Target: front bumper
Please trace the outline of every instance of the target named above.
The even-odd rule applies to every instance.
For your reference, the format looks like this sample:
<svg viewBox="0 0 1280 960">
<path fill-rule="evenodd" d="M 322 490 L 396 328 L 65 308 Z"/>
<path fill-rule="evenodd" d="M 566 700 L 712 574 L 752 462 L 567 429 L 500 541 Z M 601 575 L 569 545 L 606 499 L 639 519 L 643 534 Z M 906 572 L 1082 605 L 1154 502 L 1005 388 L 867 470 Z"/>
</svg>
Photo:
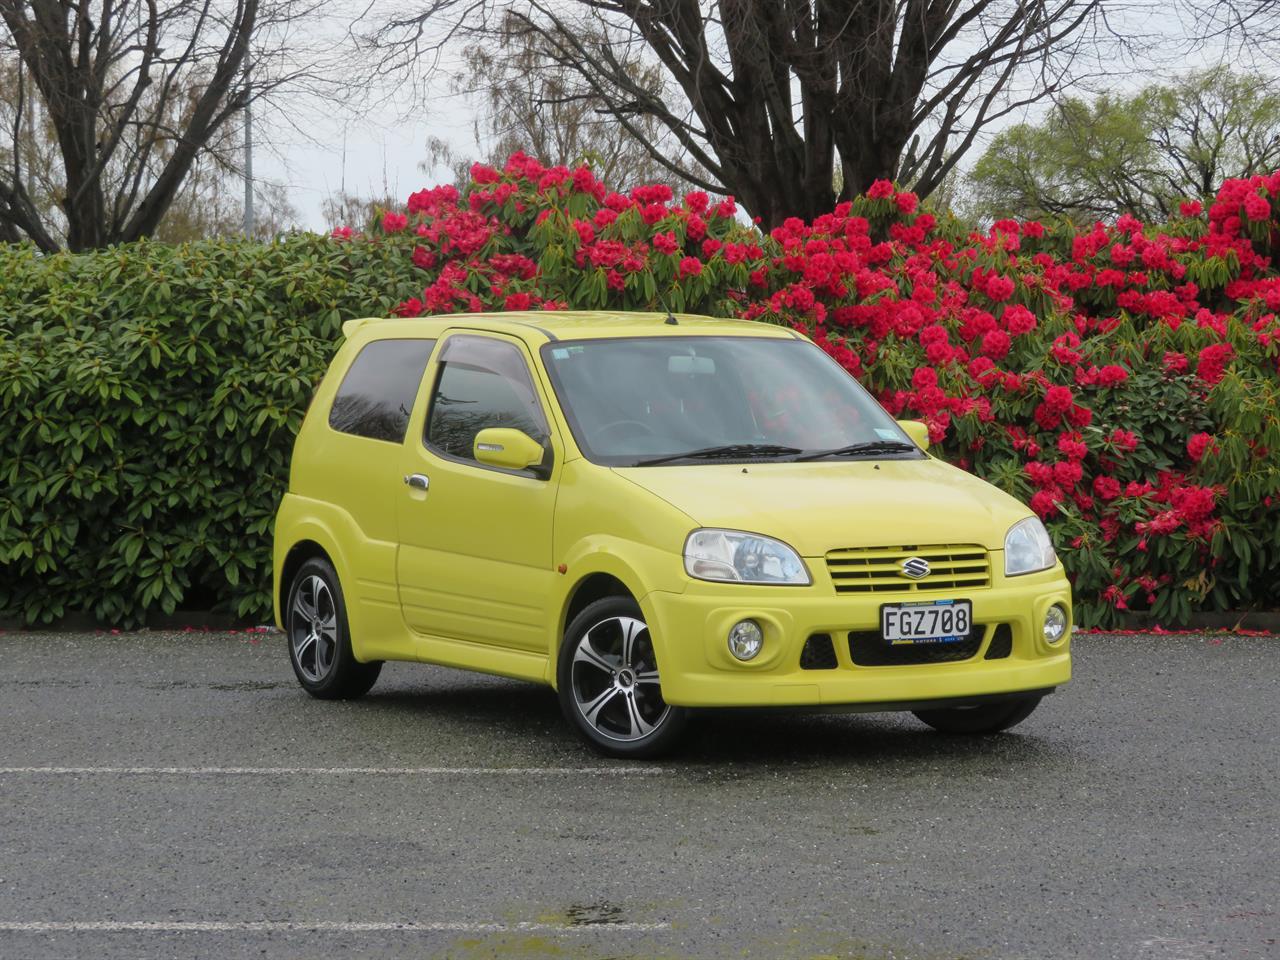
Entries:
<svg viewBox="0 0 1280 960">
<path fill-rule="evenodd" d="M 1049 605 L 1059 603 L 1071 614 L 1070 588 L 1060 565 L 1050 571 L 1007 579 L 995 574 L 989 587 L 951 594 L 887 593 L 840 595 L 820 576 L 811 587 L 765 587 L 690 581 L 683 593 L 654 591 L 641 600 L 658 653 L 664 699 L 675 705 L 695 707 L 831 706 L 857 705 L 867 709 L 901 709 L 934 701 L 957 701 L 1025 691 L 1045 691 L 1070 680 L 1070 628 L 1063 640 L 1051 646 L 1043 639 L 1042 622 Z M 957 661 L 870 666 L 855 664 L 850 645 L 877 641 L 881 604 L 956 598 L 972 602 L 973 622 L 983 627 L 980 643 L 971 657 Z M 731 656 L 725 641 L 731 625 L 744 618 L 756 619 L 765 633 L 764 648 L 757 658 L 744 664 Z M 830 637 L 836 665 L 805 669 L 800 661 L 807 640 L 817 634 Z"/>
</svg>

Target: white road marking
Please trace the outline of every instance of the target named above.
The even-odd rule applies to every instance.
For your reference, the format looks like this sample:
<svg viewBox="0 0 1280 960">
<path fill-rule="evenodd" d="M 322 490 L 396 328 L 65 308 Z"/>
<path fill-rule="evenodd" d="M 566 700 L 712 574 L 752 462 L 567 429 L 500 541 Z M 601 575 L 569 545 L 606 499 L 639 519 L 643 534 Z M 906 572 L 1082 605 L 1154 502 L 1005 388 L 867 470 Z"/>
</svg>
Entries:
<svg viewBox="0 0 1280 960">
<path fill-rule="evenodd" d="M 548 932 L 571 933 L 603 929 L 628 932 L 662 931 L 672 929 L 669 922 L 647 923 L 609 922 L 573 925 L 532 922 L 509 923 L 452 921 L 406 922 L 205 921 L 185 922 L 161 921 L 34 921 L 30 922 L 0 922 L 0 932 L 20 933 L 137 932 L 172 933 L 266 932 L 318 932 L 335 933 L 400 932 L 498 933 L 509 932 Z"/>
<path fill-rule="evenodd" d="M 531 767 L 227 767 L 178 766 L 98 767 L 17 766 L 0 768 L 0 776 L 33 775 L 172 775 L 195 776 L 238 775 L 254 776 L 305 775 L 441 776 L 448 775 L 472 776 L 545 776 L 568 775 L 611 776 L 645 776 L 670 772 L 665 768 L 649 766 Z"/>
</svg>

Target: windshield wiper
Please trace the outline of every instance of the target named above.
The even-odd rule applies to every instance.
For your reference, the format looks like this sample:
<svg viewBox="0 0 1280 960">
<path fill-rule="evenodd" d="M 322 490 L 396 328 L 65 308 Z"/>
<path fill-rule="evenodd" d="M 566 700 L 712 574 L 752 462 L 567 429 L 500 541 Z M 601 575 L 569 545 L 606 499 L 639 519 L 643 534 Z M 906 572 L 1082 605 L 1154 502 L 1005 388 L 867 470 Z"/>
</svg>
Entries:
<svg viewBox="0 0 1280 960">
<path fill-rule="evenodd" d="M 633 466 L 648 466 L 688 459 L 737 459 L 788 455 L 801 453 L 800 448 L 782 445 L 762 443 L 738 443 L 710 447 L 637 461 Z"/>
<path fill-rule="evenodd" d="M 918 451 L 919 447 L 913 444 L 898 440 L 876 440 L 851 444 L 843 447 L 817 451 L 804 454 L 795 458 L 796 462 L 815 460 L 833 456 L 852 456 L 864 454 L 872 455 L 877 454 Z"/>
</svg>

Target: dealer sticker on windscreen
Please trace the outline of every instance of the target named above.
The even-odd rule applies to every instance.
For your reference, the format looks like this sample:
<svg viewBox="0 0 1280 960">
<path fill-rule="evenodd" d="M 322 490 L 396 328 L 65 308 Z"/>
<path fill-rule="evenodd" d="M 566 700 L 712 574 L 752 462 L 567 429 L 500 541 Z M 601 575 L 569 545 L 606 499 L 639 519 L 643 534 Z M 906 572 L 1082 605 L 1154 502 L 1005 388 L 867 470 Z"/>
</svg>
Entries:
<svg viewBox="0 0 1280 960">
<path fill-rule="evenodd" d="M 962 600 L 939 600 L 881 605 L 881 629 L 883 640 L 892 645 L 953 643 L 967 639 L 971 629 L 971 602 Z"/>
</svg>

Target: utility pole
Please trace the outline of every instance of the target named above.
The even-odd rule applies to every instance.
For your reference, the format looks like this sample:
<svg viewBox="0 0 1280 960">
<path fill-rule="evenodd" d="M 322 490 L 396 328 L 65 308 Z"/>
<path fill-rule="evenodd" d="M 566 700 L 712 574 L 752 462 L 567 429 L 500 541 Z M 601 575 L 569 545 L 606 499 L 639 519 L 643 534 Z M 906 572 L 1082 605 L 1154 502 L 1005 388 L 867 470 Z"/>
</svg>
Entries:
<svg viewBox="0 0 1280 960">
<path fill-rule="evenodd" d="M 246 238 L 252 237 L 254 228 L 254 210 L 252 152 L 253 146 L 251 101 L 249 87 L 249 79 L 251 66 L 250 55 L 246 50 L 244 70 L 246 97 L 244 112 L 244 210 L 243 231 Z"/>
</svg>

